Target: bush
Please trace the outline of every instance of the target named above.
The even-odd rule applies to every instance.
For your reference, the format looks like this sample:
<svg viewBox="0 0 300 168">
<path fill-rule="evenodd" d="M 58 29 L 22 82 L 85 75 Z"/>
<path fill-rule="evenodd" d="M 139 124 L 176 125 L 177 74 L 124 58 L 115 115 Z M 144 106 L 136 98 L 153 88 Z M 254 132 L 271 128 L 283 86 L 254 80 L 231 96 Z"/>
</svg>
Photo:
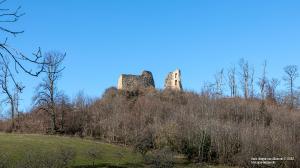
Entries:
<svg viewBox="0 0 300 168">
<path fill-rule="evenodd" d="M 158 150 L 153 151 L 152 153 L 146 156 L 146 162 L 156 168 L 170 168 L 174 167 L 175 162 L 173 153 L 170 149 L 165 147 L 165 148 Z"/>
<path fill-rule="evenodd" d="M 95 160 L 97 159 L 101 159 L 102 157 L 103 152 L 97 148 L 91 148 L 87 150 L 87 154 L 88 158 L 92 160 L 92 165 L 95 166 Z"/>
<path fill-rule="evenodd" d="M 140 135 L 140 137 L 138 137 L 136 143 L 134 145 L 134 149 L 135 151 L 140 153 L 144 158 L 146 154 L 149 150 L 150 150 L 154 148 L 155 144 L 154 146 L 154 140 L 155 142 L 154 136 L 152 132 L 148 130 L 149 131 L 147 131 L 143 134 Z"/>
<path fill-rule="evenodd" d="M 198 133 L 194 135 L 195 136 L 189 139 L 183 139 L 182 141 L 181 148 L 181 152 L 186 155 L 189 160 L 192 160 L 198 162 L 206 162 L 211 161 L 211 159 L 213 156 L 211 144 L 211 136 L 207 133 L 204 131 L 202 131 Z"/>
<path fill-rule="evenodd" d="M 70 166 L 70 165 L 74 159 L 76 155 L 76 153 L 74 149 L 69 147 L 61 147 L 58 151 L 58 161 L 61 163 L 59 164 L 63 166 L 61 167 L 66 167 Z"/>
</svg>

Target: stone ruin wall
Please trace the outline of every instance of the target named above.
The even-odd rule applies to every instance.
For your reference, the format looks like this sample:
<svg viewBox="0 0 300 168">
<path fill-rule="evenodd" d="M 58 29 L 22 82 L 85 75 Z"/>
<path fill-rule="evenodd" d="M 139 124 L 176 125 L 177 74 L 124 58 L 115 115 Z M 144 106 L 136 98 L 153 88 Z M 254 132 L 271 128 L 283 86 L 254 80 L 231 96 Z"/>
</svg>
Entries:
<svg viewBox="0 0 300 168">
<path fill-rule="evenodd" d="M 149 71 L 143 71 L 141 75 L 133 75 L 123 74 L 119 77 L 118 84 L 118 89 L 131 91 L 140 89 L 155 88 L 155 85 L 152 73 Z"/>
<path fill-rule="evenodd" d="M 182 90 L 181 75 L 181 71 L 178 69 L 177 69 L 174 71 L 169 73 L 166 78 L 165 81 L 165 89 L 170 89 L 177 90 L 181 91 Z"/>
<path fill-rule="evenodd" d="M 121 90 L 125 90 L 132 91 L 142 89 L 155 88 L 155 84 L 153 76 L 151 72 L 149 71 L 143 71 L 141 75 L 122 74 L 119 78 L 117 88 Z M 181 91 L 182 89 L 181 76 L 181 72 L 178 68 L 174 71 L 169 73 L 166 78 L 165 80 L 165 84 L 164 85 L 165 89 L 169 89 Z"/>
</svg>

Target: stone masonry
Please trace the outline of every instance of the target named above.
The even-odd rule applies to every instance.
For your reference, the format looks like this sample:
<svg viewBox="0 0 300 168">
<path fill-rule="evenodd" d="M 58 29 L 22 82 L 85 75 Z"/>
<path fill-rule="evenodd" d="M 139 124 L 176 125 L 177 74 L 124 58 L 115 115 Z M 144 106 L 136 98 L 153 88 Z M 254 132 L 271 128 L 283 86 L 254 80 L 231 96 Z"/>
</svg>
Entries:
<svg viewBox="0 0 300 168">
<path fill-rule="evenodd" d="M 143 71 L 141 75 L 122 74 L 120 75 L 118 82 L 118 86 L 117 88 L 121 90 L 125 90 L 132 91 L 140 89 L 155 88 L 155 85 L 152 73 L 149 71 Z"/>
<path fill-rule="evenodd" d="M 166 78 L 165 81 L 165 89 L 171 89 L 180 91 L 182 90 L 181 75 L 181 71 L 178 69 L 177 69 L 174 71 L 169 73 Z"/>
</svg>

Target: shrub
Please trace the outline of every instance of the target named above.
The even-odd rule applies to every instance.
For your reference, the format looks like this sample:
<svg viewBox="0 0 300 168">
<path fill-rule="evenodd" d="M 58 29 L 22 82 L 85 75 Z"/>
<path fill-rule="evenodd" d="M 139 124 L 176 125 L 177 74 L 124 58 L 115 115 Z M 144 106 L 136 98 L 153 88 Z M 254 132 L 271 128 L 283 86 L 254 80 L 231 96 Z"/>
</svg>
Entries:
<svg viewBox="0 0 300 168">
<path fill-rule="evenodd" d="M 148 130 L 149 131 L 147 131 L 139 136 L 137 139 L 136 143 L 134 145 L 134 149 L 135 151 L 140 153 L 144 158 L 146 154 L 149 150 L 150 150 L 154 148 L 154 140 L 155 142 L 154 136 L 152 132 Z"/>
<path fill-rule="evenodd" d="M 60 149 L 59 147 L 58 154 L 58 161 L 61 163 L 59 164 L 63 166 L 61 167 L 66 167 L 70 166 L 71 163 L 74 159 L 76 155 L 76 153 L 74 149 L 69 147 L 61 147 Z"/>
<path fill-rule="evenodd" d="M 174 167 L 174 163 L 175 163 L 173 152 L 170 149 L 170 148 L 165 147 L 165 148 L 158 150 L 153 151 L 152 153 L 146 156 L 146 162 L 152 165 L 153 167 L 158 168 L 170 168 Z"/>
<path fill-rule="evenodd" d="M 95 166 L 95 163 L 96 159 L 101 159 L 102 157 L 103 152 L 97 148 L 91 148 L 87 150 L 87 154 L 88 158 L 92 160 L 92 165 Z"/>
<path fill-rule="evenodd" d="M 199 162 L 204 162 L 211 161 L 212 156 L 211 141 L 211 136 L 207 133 L 204 131 L 200 131 L 191 138 L 187 139 L 183 139 L 182 142 L 181 150 L 183 154 L 185 154 L 189 160 L 193 160 Z"/>
</svg>

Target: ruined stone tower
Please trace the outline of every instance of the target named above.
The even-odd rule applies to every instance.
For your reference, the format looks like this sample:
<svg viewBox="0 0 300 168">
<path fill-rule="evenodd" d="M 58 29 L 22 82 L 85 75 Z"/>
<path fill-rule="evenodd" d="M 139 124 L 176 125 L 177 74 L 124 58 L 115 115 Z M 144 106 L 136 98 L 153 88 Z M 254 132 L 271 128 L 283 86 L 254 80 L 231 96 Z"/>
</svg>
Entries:
<svg viewBox="0 0 300 168">
<path fill-rule="evenodd" d="M 170 89 L 177 90 L 181 91 L 182 90 L 181 77 L 181 73 L 179 69 L 177 69 L 174 71 L 169 73 L 166 78 L 165 81 L 165 89 Z"/>
<path fill-rule="evenodd" d="M 126 90 L 131 91 L 140 89 L 155 88 L 155 85 L 152 73 L 149 71 L 143 71 L 141 75 L 122 74 L 120 75 L 118 82 L 118 86 L 117 88 L 121 90 Z"/>
</svg>

